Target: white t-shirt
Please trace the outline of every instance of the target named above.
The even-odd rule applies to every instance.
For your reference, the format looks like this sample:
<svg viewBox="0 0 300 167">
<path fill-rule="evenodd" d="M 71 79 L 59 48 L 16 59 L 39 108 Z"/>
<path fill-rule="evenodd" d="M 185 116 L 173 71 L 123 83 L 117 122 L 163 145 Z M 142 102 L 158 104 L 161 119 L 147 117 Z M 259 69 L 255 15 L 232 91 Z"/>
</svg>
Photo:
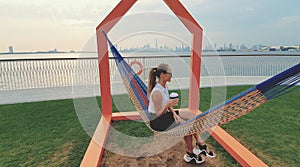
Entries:
<svg viewBox="0 0 300 167">
<path fill-rule="evenodd" d="M 165 89 L 161 84 L 157 83 L 151 92 L 150 96 L 148 109 L 149 113 L 154 113 L 154 114 L 156 113 L 154 105 L 152 98 L 153 93 L 154 91 L 158 91 L 161 92 L 162 96 L 162 108 L 165 107 L 165 106 L 167 103 L 169 99 L 169 94 L 167 86 Z"/>
</svg>

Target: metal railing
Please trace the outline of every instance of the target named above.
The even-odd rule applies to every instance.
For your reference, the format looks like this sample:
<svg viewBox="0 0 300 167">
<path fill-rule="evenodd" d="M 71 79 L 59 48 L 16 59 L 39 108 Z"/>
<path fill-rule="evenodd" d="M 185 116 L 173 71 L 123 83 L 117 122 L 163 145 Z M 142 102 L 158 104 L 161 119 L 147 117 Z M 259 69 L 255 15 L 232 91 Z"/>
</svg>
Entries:
<svg viewBox="0 0 300 167">
<path fill-rule="evenodd" d="M 76 85 L 90 85 L 99 84 L 98 59 L 96 58 L 48 58 L 44 59 L 14 59 L 0 60 L 0 91 L 9 90 L 56 87 L 60 87 Z M 201 76 L 272 76 L 300 62 L 300 56 L 240 56 L 232 55 L 230 56 L 207 56 L 202 58 L 202 63 Z M 143 80 L 147 80 L 148 75 L 150 68 L 156 66 L 160 63 L 167 63 L 172 67 L 174 76 L 176 78 L 189 78 L 190 73 L 189 72 L 190 56 L 137 56 L 133 57 L 124 57 L 125 61 L 129 62 L 136 60 L 143 64 L 143 72 L 140 76 Z M 121 82 L 118 70 L 114 62 L 113 58 L 110 58 L 111 83 Z M 131 67 L 137 71 L 138 66 L 134 65 Z"/>
</svg>

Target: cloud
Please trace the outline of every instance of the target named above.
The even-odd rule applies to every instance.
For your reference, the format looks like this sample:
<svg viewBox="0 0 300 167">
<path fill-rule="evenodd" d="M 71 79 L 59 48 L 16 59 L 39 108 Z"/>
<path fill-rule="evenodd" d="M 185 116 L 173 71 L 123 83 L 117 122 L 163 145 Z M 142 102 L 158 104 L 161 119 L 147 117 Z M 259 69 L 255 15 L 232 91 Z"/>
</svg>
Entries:
<svg viewBox="0 0 300 167">
<path fill-rule="evenodd" d="M 64 24 L 68 26 L 73 26 L 77 27 L 81 29 L 94 29 L 95 27 L 95 22 L 90 20 L 85 20 L 69 19 L 64 19 L 63 21 L 63 25 Z"/>
<path fill-rule="evenodd" d="M 104 12 L 108 12 L 108 10 L 112 9 L 114 4 L 109 5 L 100 3 L 87 3 L 81 4 L 83 3 L 62 3 L 56 2 L 50 3 L 50 1 L 45 1 L 49 3 L 26 3 L 14 4 L 12 3 L 0 4 L 0 16 L 12 19 L 18 18 L 29 19 L 40 19 L 53 20 L 51 19 L 58 20 L 70 19 L 79 20 L 92 20 L 98 18 L 101 16 L 105 16 Z"/>
<path fill-rule="evenodd" d="M 265 1 L 235 0 L 218 1 L 198 0 L 180 0 L 183 4 L 203 28 L 205 32 L 210 34 L 217 43 L 230 43 L 234 41 L 241 43 L 250 39 L 255 43 L 261 43 L 261 41 L 270 41 L 271 38 L 266 39 L 266 34 L 279 40 L 283 38 L 277 32 L 285 32 L 286 41 L 299 41 L 295 35 L 288 35 L 289 32 L 298 33 L 300 30 L 300 25 L 299 0 L 279 1 L 263 0 Z M 0 17 L 2 25 L 0 28 L 0 35 L 3 40 L 3 46 L 10 45 L 9 41 L 16 41 L 22 38 L 27 38 L 28 31 L 37 32 L 41 29 L 48 30 L 47 35 L 59 31 L 67 31 L 56 38 L 67 39 L 66 32 L 71 32 L 81 37 L 79 40 L 85 41 L 87 37 L 83 35 L 94 33 L 97 26 L 121 0 L 88 0 L 90 1 L 78 0 L 74 1 L 70 0 L 46 0 L 42 1 L 34 0 L 29 0 L 23 1 L 19 0 L 1 1 L 0 8 Z M 118 30 L 111 34 L 113 39 L 124 36 L 144 31 L 166 33 L 172 35 L 177 36 L 181 39 L 188 39 L 184 34 L 188 34 L 184 27 L 163 1 L 143 0 L 139 0 L 134 5 L 120 22 L 112 30 Z M 155 14 L 145 15 L 145 12 L 159 12 L 163 14 Z M 12 35 L 17 38 L 11 39 Z M 32 42 L 32 46 L 36 45 Z M 179 29 L 175 26 L 179 26 Z"/>
<path fill-rule="evenodd" d="M 256 10 L 257 9 L 250 7 L 248 7 L 244 10 L 251 12 L 255 12 Z"/>
<path fill-rule="evenodd" d="M 109 34 L 112 40 L 114 41 L 131 36 L 130 39 L 133 39 L 133 37 L 137 37 L 137 43 L 133 42 L 124 42 L 119 45 L 124 45 L 121 47 L 133 47 L 132 44 L 137 45 L 135 44 L 142 45 L 155 42 L 156 37 L 160 42 L 164 42 L 164 44 L 171 45 L 172 41 L 166 42 L 165 38 L 166 39 L 171 39 L 171 37 L 176 37 L 185 41 L 190 42 L 190 34 L 183 24 L 179 20 L 175 15 L 166 13 L 158 12 L 139 12 L 141 13 L 130 14 L 125 16 L 117 23 Z M 151 34 L 153 37 L 150 38 Z"/>
<path fill-rule="evenodd" d="M 300 15 L 296 15 L 298 16 L 285 16 L 280 18 L 278 25 L 285 26 L 300 26 Z"/>
</svg>

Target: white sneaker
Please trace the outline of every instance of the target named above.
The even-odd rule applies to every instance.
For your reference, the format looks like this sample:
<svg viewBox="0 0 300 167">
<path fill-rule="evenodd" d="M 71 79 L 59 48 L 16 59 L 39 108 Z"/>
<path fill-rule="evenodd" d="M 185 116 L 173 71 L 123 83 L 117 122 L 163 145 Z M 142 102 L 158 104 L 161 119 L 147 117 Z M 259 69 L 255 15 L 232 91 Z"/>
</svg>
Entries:
<svg viewBox="0 0 300 167">
<path fill-rule="evenodd" d="M 198 155 L 205 151 L 206 150 L 201 150 L 199 149 L 194 147 L 193 149 L 193 153 L 197 155 Z"/>
<path fill-rule="evenodd" d="M 211 151 L 207 152 L 207 147 L 206 145 L 202 146 L 200 144 L 196 143 L 196 144 L 198 148 L 193 147 L 195 148 L 193 148 L 193 153 L 197 155 L 202 154 L 203 154 L 208 157 L 212 158 L 216 157 L 216 154 L 215 153 Z"/>
<path fill-rule="evenodd" d="M 193 153 L 189 153 L 187 150 L 186 153 L 183 158 L 184 158 L 184 161 L 189 163 L 190 162 L 193 160 L 195 160 L 196 164 L 200 164 L 204 162 L 205 160 L 200 156 L 202 155 L 197 155 Z"/>
</svg>

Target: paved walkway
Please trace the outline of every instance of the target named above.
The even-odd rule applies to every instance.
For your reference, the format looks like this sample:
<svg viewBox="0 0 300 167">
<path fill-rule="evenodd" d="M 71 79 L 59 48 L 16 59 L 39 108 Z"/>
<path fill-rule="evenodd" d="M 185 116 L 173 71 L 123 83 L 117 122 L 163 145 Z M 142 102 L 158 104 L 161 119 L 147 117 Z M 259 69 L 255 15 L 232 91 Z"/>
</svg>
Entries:
<svg viewBox="0 0 300 167">
<path fill-rule="evenodd" d="M 0 91 L 0 104 L 8 104 L 29 102 L 42 101 L 77 98 L 84 97 L 91 97 L 100 96 L 99 85 L 84 85 L 82 86 L 56 87 L 46 88 L 41 88 L 18 90 Z M 269 77 L 238 77 L 234 76 L 235 77 L 216 77 L 204 78 L 206 77 L 201 78 L 201 87 L 227 86 L 238 85 L 254 85 L 268 78 Z M 175 89 L 180 87 L 180 89 L 184 89 L 188 88 L 189 84 L 189 78 L 178 79 L 178 80 L 174 79 L 170 84 L 169 89 Z M 125 94 L 126 91 L 122 83 L 112 83 L 112 94 Z"/>
</svg>

